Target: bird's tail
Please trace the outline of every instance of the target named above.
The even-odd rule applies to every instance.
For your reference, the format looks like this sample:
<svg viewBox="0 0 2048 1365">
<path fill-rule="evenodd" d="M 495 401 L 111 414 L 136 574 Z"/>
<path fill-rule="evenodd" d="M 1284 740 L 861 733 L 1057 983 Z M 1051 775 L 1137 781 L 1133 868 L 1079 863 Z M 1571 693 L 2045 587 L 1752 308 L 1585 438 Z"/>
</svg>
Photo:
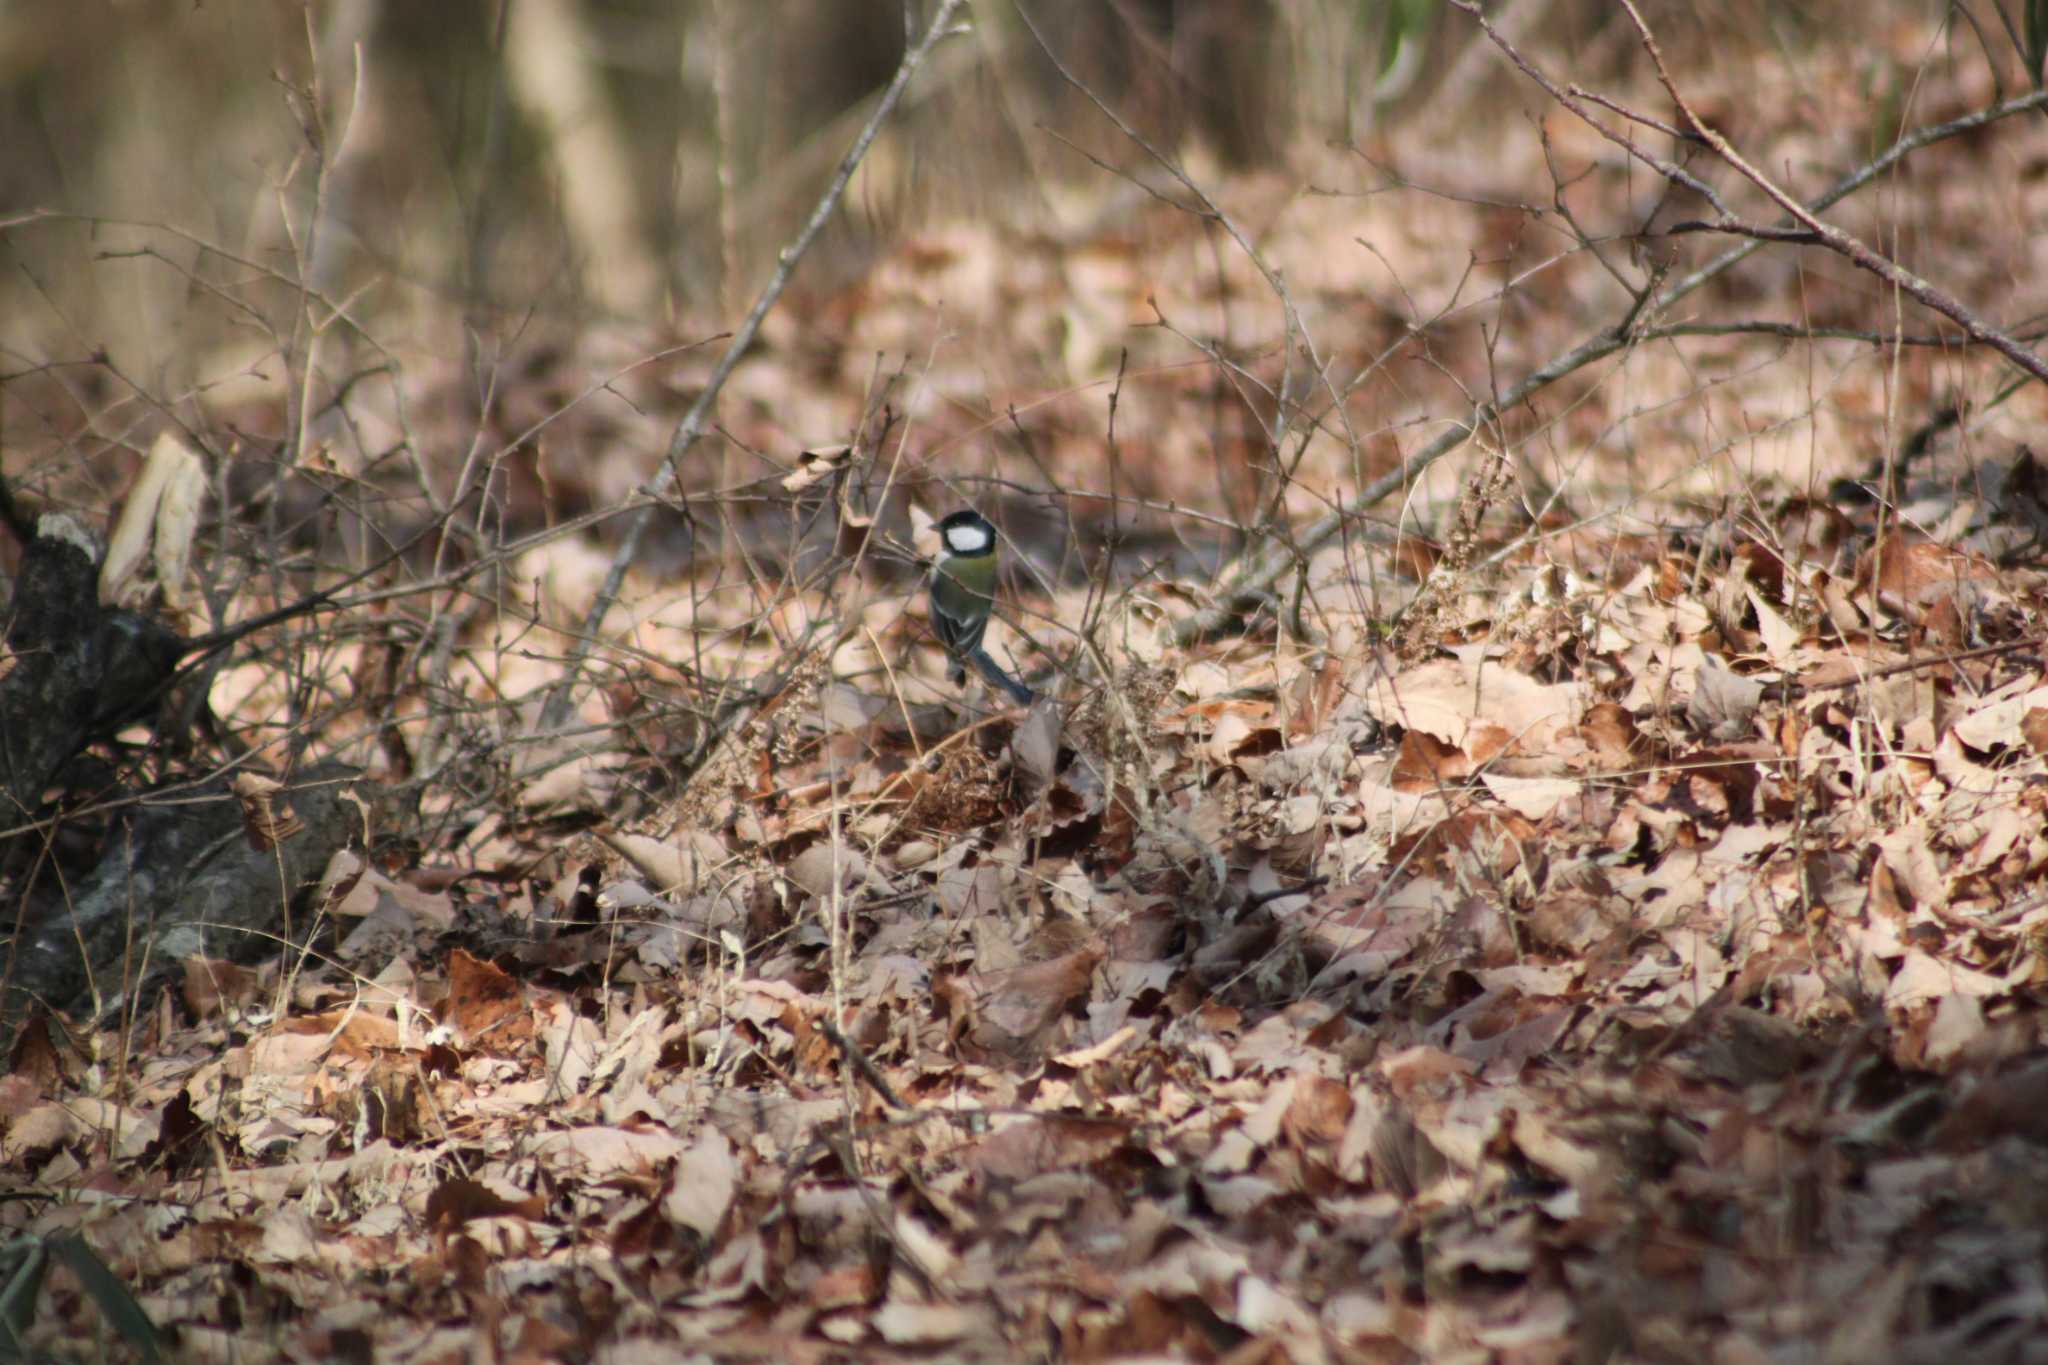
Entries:
<svg viewBox="0 0 2048 1365">
<path fill-rule="evenodd" d="M 1036 696 L 1031 689 L 1011 676 L 981 648 L 977 647 L 972 651 L 971 659 L 977 669 L 989 683 L 1004 690 L 1018 705 L 1030 705 Z"/>
</svg>

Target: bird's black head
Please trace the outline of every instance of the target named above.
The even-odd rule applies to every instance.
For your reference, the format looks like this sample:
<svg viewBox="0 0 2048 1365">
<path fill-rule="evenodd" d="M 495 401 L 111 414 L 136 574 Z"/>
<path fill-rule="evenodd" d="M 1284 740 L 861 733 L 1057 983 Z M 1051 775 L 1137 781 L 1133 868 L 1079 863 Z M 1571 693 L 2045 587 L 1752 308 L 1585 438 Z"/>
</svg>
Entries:
<svg viewBox="0 0 2048 1365">
<path fill-rule="evenodd" d="M 937 523 L 937 528 L 947 552 L 957 555 L 976 556 L 992 553 L 995 545 L 995 531 L 993 526 L 973 508 L 966 508 L 951 513 Z"/>
</svg>

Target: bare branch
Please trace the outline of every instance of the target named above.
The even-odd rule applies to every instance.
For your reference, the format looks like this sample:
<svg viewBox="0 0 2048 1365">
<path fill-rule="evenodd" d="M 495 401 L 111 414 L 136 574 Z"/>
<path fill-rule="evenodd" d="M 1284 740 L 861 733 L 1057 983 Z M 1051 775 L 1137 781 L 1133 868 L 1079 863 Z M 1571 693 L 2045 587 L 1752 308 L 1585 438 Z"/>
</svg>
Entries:
<svg viewBox="0 0 2048 1365">
<path fill-rule="evenodd" d="M 1814 235 L 1815 240 L 1960 325 L 1973 340 L 1992 347 L 2035 378 L 2048 382 L 2048 362 L 2003 332 L 1987 324 L 1946 291 L 1908 271 L 1843 230 L 1823 220 L 1743 158 L 1722 135 L 1708 126 L 1691 107 L 1668 71 L 1654 36 L 1631 0 L 1622 0 L 1644 43 L 1664 87 L 1699 135 L 1726 161 Z"/>
<path fill-rule="evenodd" d="M 953 31 L 953 20 L 965 0 L 943 0 L 920 41 L 907 50 L 893 78 L 795 240 L 779 253 L 777 266 L 701 392 L 671 436 L 663 467 L 636 492 L 636 499 L 649 499 L 632 516 L 582 627 L 571 643 L 564 676 L 542 711 L 542 728 L 559 727 L 566 719 L 581 666 L 597 640 L 604 618 L 619 596 L 626 575 L 653 520 L 653 505 L 677 486 L 680 461 L 702 436 L 718 394 L 756 338 L 762 321 L 787 288 L 797 266 L 831 218 L 853 175 L 884 123 L 899 104 L 910 81 L 941 39 Z"/>
<path fill-rule="evenodd" d="M 1401 464 L 1307 526 L 1287 546 L 1268 542 L 1252 547 L 1221 586 L 1212 605 L 1180 621 L 1174 636 L 1183 644 L 1218 631 L 1257 605 L 1297 558 L 1331 540 L 1352 519 L 1410 483 L 1472 433 L 1557 380 L 1638 342 L 1642 337 L 1629 327 L 1634 316 L 1659 313 L 1728 272 L 1765 245 L 1755 238 L 1730 249 L 1655 293 L 1654 307 L 1645 310 L 1637 300 L 1630 305 L 1629 316 L 1591 336 L 1510 386 L 1496 401 L 1476 404 L 1472 415 L 1430 441 Z M 1816 214 L 1862 188 L 1915 151 L 2022 113 L 2048 108 L 2048 90 L 2036 90 L 1901 138 L 1884 152 L 1849 173 L 1813 200 L 1805 212 Z M 1491 40 L 1548 92 L 1570 99 L 1499 35 L 1473 0 L 1451 0 L 1456 7 L 1473 16 Z M 1638 153 L 1629 141 L 1589 120 L 1607 136 Z M 1642 151 L 1644 164 L 1657 166 L 1659 160 Z"/>
</svg>

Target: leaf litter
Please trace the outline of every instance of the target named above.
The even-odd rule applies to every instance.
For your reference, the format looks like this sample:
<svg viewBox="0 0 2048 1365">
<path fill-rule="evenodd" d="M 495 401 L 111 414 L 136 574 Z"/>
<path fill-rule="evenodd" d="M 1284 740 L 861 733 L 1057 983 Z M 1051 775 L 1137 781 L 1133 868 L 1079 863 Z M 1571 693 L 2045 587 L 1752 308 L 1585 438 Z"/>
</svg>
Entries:
<svg viewBox="0 0 2048 1365">
<path fill-rule="evenodd" d="M 1899 651 L 1805 634 L 1746 652 L 1648 571 L 1577 620 L 1564 669 L 1531 675 L 1504 621 L 1418 664 L 1381 657 L 1308 724 L 1268 700 L 1165 695 L 1144 722 L 1143 776 L 1046 707 L 1017 715 L 907 787 L 808 784 L 805 758 L 774 769 L 786 800 L 751 828 L 614 836 L 596 924 L 573 923 L 564 900 L 423 890 L 358 869 L 352 914 L 411 925 L 370 992 L 304 971 L 285 1017 L 262 989 L 195 994 L 196 1027 L 167 1034 L 118 1108 L 90 1100 L 81 1071 L 10 1078 L 0 1156 L 22 1184 L 151 1196 L 73 1208 L 162 1320 L 193 1320 L 233 1266 L 265 1285 L 273 1338 L 288 1358 L 333 1358 L 366 1333 L 383 1359 L 436 1359 L 485 1330 L 513 1360 L 680 1352 L 1312 1360 L 1649 1355 L 1712 1330 L 1722 1359 L 1766 1359 L 1797 1341 L 1845 1358 L 2003 1344 L 2038 1331 L 2048 1308 L 2035 1189 L 2048 1169 L 2035 999 L 2044 975 L 2043 666 L 2026 648 L 1869 682 Z M 530 930 L 485 957 L 448 939 L 483 913 L 524 914 Z M 182 1112 L 206 1158 L 171 1160 L 165 1125 Z M 2023 600 L 2039 583 L 2006 573 L 1997 590 Z"/>
<path fill-rule="evenodd" d="M 1523 545 L 1483 527 L 1502 563 L 1431 592 L 1438 639 L 1404 652 L 1342 590 L 1372 573 L 1414 595 L 1435 553 L 1350 545 L 1304 566 L 1326 635 L 1318 648 L 1265 632 L 1180 650 L 1127 603 L 1119 673 L 932 738 L 898 696 L 834 681 L 756 721 L 689 809 L 562 840 L 548 815 L 605 812 L 663 736 L 625 709 L 579 763 L 523 787 L 496 833 L 443 851 L 456 876 L 355 864 L 330 876 L 339 943 L 287 974 L 189 959 L 181 1020 L 152 1014 L 118 1091 L 101 1061 L 114 1045 L 28 1032 L 0 1086 L 0 1165 L 39 1235 L 80 1229 L 192 1358 L 451 1360 L 1182 1358 L 1213 1361 L 2019 1359 L 2048 1329 L 2048 1088 L 2040 999 L 2048 974 L 2048 695 L 2040 570 L 1999 566 L 2034 503 L 2030 452 L 1965 500 L 1921 491 L 1902 524 L 1802 497 L 1662 535 L 1624 518 Z M 945 274 L 993 278 L 992 241 L 961 231 L 886 265 L 845 353 L 866 356 L 929 318 L 903 299 Z M 1122 301 L 1144 297 L 1126 252 L 1089 260 Z M 836 450 L 795 465 L 799 492 L 846 463 Z M 1152 390 L 1162 430 L 1191 393 Z"/>
</svg>

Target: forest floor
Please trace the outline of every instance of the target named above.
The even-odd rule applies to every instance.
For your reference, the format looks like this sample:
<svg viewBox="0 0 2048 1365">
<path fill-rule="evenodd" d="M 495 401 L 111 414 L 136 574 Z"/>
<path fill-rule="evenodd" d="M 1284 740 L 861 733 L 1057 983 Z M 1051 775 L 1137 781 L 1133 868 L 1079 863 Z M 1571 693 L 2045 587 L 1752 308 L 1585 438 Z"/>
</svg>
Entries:
<svg viewBox="0 0 2048 1365">
<path fill-rule="evenodd" d="M 1676 279 L 1731 247 L 1726 236 L 1619 236 L 1657 217 L 1661 187 L 1556 108 L 1511 122 L 1552 157 L 1509 160 L 1479 127 L 1396 176 L 1392 150 L 1196 176 L 1274 275 L 1171 183 L 1115 184 L 1085 230 L 941 226 L 882 253 L 856 282 L 792 293 L 737 373 L 574 693 L 580 729 L 547 736 L 539 719 L 613 546 L 576 520 L 625 500 L 711 368 L 710 329 L 531 331 L 490 358 L 488 396 L 449 316 L 392 345 L 396 379 L 361 395 L 345 442 L 266 496 L 307 507 L 309 554 L 341 554 L 349 512 L 403 540 L 402 447 L 439 479 L 493 449 L 469 536 L 405 565 L 420 588 L 300 623 L 212 679 L 213 712 L 272 768 L 335 754 L 364 770 L 369 847 L 296 911 L 321 923 L 314 951 L 243 965 L 193 958 L 183 992 L 101 1031 L 31 1030 L 0 1083 L 0 1217 L 17 1234 L 78 1233 L 191 1360 L 1188 1359 L 1221 1361 L 2038 1360 L 2048 1336 L 2048 574 L 2048 476 L 2033 448 L 2048 402 L 1980 349 L 1675 329 L 1737 320 L 1883 331 L 1899 300 L 1834 254 L 1775 243 L 1320 537 L 1316 521 L 1519 378 L 1628 314 L 1623 280 Z M 2048 218 L 2039 115 L 1916 154 L 1909 174 L 1838 214 L 1988 315 L 2039 315 L 2021 224 Z M 932 519 L 970 503 L 1003 528 L 1007 570 L 991 650 L 1040 691 L 1029 708 L 949 684 L 917 590 Z M 1819 118 L 1743 130 L 1814 193 L 1869 154 Z M 40 1349 L 125 1351 L 86 1286 L 57 1275 L 28 1335 Z M 1724 116 L 1849 101 L 1849 78 L 1822 66 L 1701 95 Z M 288 385 L 247 380 L 208 399 L 222 441 L 284 427 Z M 1253 554 L 1280 549 L 1287 567 L 1198 639 L 1182 627 Z M 1961 67 L 1920 92 L 1931 122 L 1993 101 Z M 35 467 L 34 385 L 14 384 L 10 472 Z M 291 600 L 287 583 L 249 580 L 236 616 Z"/>
</svg>

